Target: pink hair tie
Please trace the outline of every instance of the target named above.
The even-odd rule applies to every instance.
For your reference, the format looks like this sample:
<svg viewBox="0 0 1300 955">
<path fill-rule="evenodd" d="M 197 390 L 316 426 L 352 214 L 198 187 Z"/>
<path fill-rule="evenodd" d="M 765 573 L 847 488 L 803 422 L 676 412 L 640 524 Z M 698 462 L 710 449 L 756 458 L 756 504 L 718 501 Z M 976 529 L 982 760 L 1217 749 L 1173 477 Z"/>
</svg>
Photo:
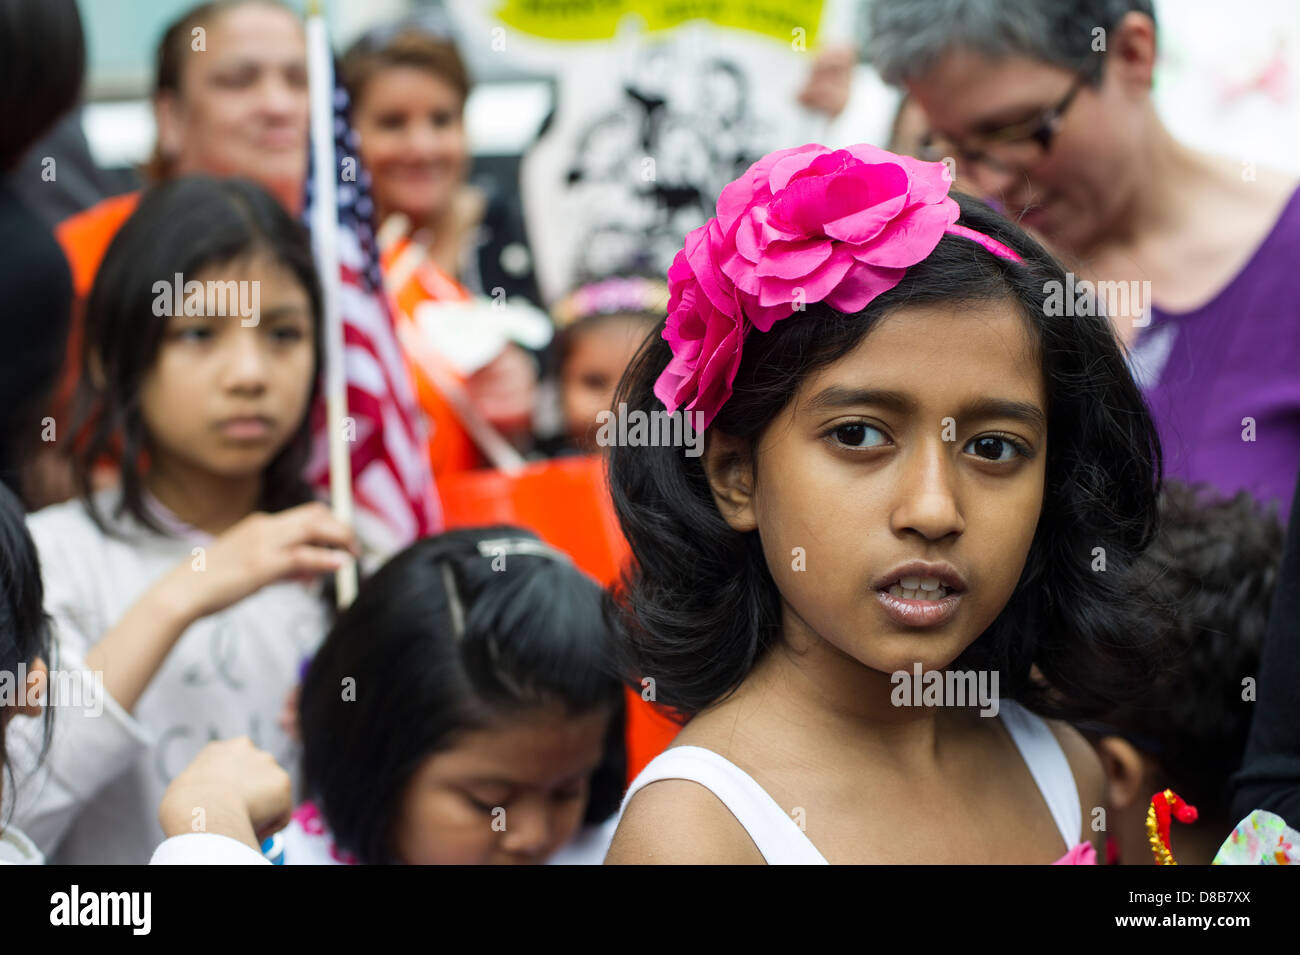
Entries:
<svg viewBox="0 0 1300 955">
<path fill-rule="evenodd" d="M 1017 263 L 1023 263 L 1023 258 L 1014 250 L 984 234 L 965 226 L 954 224 L 945 228 L 945 234 L 958 236 L 966 238 L 976 243 L 997 257 Z"/>
<path fill-rule="evenodd" d="M 961 209 L 949 193 L 951 178 L 943 163 L 921 161 L 862 143 L 834 151 L 816 143 L 768 153 L 720 192 L 716 216 L 687 235 L 668 272 L 668 317 L 662 334 L 674 355 L 655 383 L 654 392 L 671 414 L 682 408 L 691 412 L 696 428 L 705 429 L 731 394 L 746 337 L 753 331 L 762 333 L 819 301 L 844 314 L 858 313 L 877 297 L 898 285 L 910 267 L 929 257 L 946 233 L 969 239 L 996 257 L 1018 263 L 1024 260 L 1011 248 L 973 229 L 956 224 Z"/>
</svg>

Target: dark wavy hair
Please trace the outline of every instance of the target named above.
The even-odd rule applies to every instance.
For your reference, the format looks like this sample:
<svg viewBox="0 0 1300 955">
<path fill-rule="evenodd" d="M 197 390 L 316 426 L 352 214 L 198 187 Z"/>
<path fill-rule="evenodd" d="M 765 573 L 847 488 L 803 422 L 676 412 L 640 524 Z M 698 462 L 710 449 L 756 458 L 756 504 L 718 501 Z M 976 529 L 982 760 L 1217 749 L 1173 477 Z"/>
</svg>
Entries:
<svg viewBox="0 0 1300 955">
<path fill-rule="evenodd" d="M 1049 400 L 1046 481 L 1042 511 L 1021 578 L 1002 613 L 952 666 L 999 671 L 1004 694 L 1047 716 L 1094 715 L 1141 690 L 1152 671 L 1157 648 L 1143 632 L 1127 571 L 1155 533 L 1161 470 L 1160 448 L 1152 420 L 1126 365 L 1120 346 L 1105 317 L 1047 317 L 1048 282 L 1066 282 L 1062 267 L 1021 229 L 970 197 L 952 193 L 961 208 L 959 222 L 1013 248 L 1025 259 L 1022 265 L 997 258 L 966 238 L 945 235 L 928 258 L 908 270 L 904 280 L 856 314 L 844 315 L 822 303 L 747 339 L 732 394 L 710 426 L 752 444 L 789 402 L 806 376 L 848 354 L 887 314 L 911 306 L 1009 300 L 1020 310 L 1038 345 Z M 655 674 L 658 700 L 687 717 L 733 692 L 781 633 L 780 598 L 755 532 L 737 533 L 721 518 L 699 457 L 686 457 L 680 447 L 612 447 L 608 475 L 618 518 L 636 559 L 615 601 L 624 633 L 628 680 Z M 621 382 L 615 401 L 646 413 L 663 409 L 652 388 L 671 356 L 668 344 L 657 334 L 650 337 Z M 1106 573 L 1091 571 L 1094 547 L 1105 548 Z M 1030 673 L 1035 665 L 1046 683 Z"/>
<path fill-rule="evenodd" d="M 195 175 L 171 180 L 150 189 L 110 244 L 99 269 L 86 306 L 74 460 L 79 486 L 94 521 L 107 532 L 108 528 L 92 503 L 92 468 L 104 458 L 117 458 L 121 467 L 121 508 L 146 527 L 163 532 L 143 504 L 141 465 L 149 444 L 139 402 L 141 382 L 156 361 L 169 317 L 154 314 L 155 283 L 178 274 L 192 275 L 254 255 L 265 255 L 283 266 L 301 285 L 309 298 L 315 351 L 312 394 L 318 387 L 322 357 L 322 298 L 307 233 L 263 187 L 250 181 Z M 305 412 L 296 432 L 266 466 L 259 509 L 274 512 L 311 500 L 311 491 L 302 476 L 311 441 L 310 414 Z"/>
<path fill-rule="evenodd" d="M 454 745 L 464 732 L 494 724 L 500 718 L 556 702 L 574 716 L 613 706 L 603 761 L 591 778 L 585 823 L 604 821 L 617 809 L 625 777 L 623 692 L 613 661 L 613 626 L 604 613 L 601 587 L 566 559 L 527 553 L 505 553 L 496 567 L 493 541 L 503 539 L 538 540 L 531 532 L 513 527 L 497 526 L 453 531 L 416 542 L 384 565 L 362 588 L 356 601 L 341 615 L 313 661 L 300 691 L 299 722 L 303 743 L 303 779 L 309 797 L 318 800 L 337 845 L 367 864 L 394 864 L 393 828 L 403 792 L 423 760 Z M 354 680 L 355 700 L 341 699 L 346 679 Z"/>
<path fill-rule="evenodd" d="M 1198 808 L 1202 818 L 1230 825 L 1230 779 L 1241 763 L 1255 704 L 1243 698 L 1243 678 L 1256 678 L 1282 556 L 1283 530 L 1279 522 L 1244 491 L 1228 499 L 1207 488 L 1169 481 L 1161 498 L 1160 533 L 1135 566 L 1135 577 L 1150 608 L 1149 618 L 1170 646 L 1170 664 L 1162 668 L 1148 692 L 1108 714 L 1108 726 L 1080 727 L 1098 733 L 1118 732 L 1158 762 L 1169 778 L 1169 786 Z"/>
</svg>

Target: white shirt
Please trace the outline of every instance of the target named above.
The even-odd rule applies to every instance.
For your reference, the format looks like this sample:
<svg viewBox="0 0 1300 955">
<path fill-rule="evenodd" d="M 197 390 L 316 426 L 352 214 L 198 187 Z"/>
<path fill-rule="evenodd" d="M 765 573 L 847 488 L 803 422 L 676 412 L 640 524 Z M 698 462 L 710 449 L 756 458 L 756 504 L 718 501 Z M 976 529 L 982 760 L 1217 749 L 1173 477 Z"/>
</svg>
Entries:
<svg viewBox="0 0 1300 955">
<path fill-rule="evenodd" d="M 47 613 L 52 617 L 55 654 L 50 669 L 81 674 L 82 700 L 55 699 L 53 738 L 45 760 L 36 768 L 41 719 L 11 722 L 8 745 L 17 783 L 4 793 L 15 805 L 10 824 L 23 830 L 53 863 L 145 863 L 164 838 L 156 812 L 167 785 L 210 740 L 247 735 L 297 778 L 298 749 L 277 724 L 287 694 L 296 685 L 301 664 L 318 646 L 327 628 L 327 611 L 316 584 L 278 583 L 190 626 L 180 637 L 130 714 L 96 684 L 82 663 L 87 652 L 154 582 L 182 561 L 198 568 L 212 537 L 180 524 L 155 501 L 150 506 L 173 533 L 159 536 L 128 517 L 112 517 L 115 489 L 96 495 L 107 524 L 126 533 L 126 541 L 105 534 L 90 520 L 80 500 L 52 506 L 28 517 L 28 525 L 39 552 Z"/>
<path fill-rule="evenodd" d="M 688 779 L 706 787 L 723 803 L 745 830 L 768 864 L 801 865 L 825 865 L 827 861 L 798 824 L 750 775 L 718 753 L 700 746 L 671 746 L 645 766 L 626 791 L 618 815 L 619 819 L 633 796 L 646 785 L 664 779 Z M 1078 842 L 1082 826 L 1082 810 L 1074 777 L 1064 752 L 1046 722 L 1014 701 L 1000 700 L 999 714 L 1045 800 L 1068 850 Z"/>
<path fill-rule="evenodd" d="M 206 865 L 271 864 L 264 856 L 235 839 L 222 835 L 203 833 L 189 833 L 169 838 L 158 847 L 149 863 L 159 865 L 200 864 Z M 21 831 L 11 827 L 0 833 L 0 865 L 42 865 L 45 861 L 43 854 Z"/>
</svg>

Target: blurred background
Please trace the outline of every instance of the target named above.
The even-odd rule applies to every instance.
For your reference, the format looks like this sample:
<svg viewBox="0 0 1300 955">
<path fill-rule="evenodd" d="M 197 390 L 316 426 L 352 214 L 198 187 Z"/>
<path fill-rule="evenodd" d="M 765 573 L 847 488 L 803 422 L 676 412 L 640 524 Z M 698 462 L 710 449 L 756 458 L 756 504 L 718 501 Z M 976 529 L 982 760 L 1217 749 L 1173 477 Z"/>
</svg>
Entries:
<svg viewBox="0 0 1300 955">
<path fill-rule="evenodd" d="M 712 213 L 711 185 L 718 189 L 747 160 L 799 138 L 839 145 L 860 141 L 885 142 L 899 94 L 881 84 L 870 67 L 859 63 L 853 71 L 851 96 L 837 117 L 796 108 L 793 95 L 808 73 L 796 49 L 756 30 L 749 45 L 730 34 L 724 49 L 702 20 L 658 32 L 647 42 L 646 25 L 632 14 L 608 37 L 598 35 L 608 25 L 554 16 L 549 27 L 528 20 L 529 3 L 492 0 L 329 0 L 324 5 L 338 52 L 375 27 L 414 16 L 444 25 L 455 37 L 474 82 L 465 113 L 474 182 L 504 196 L 523 195 L 542 296 L 550 301 L 572 283 L 572 267 L 604 272 L 617 261 L 572 262 L 584 230 L 612 241 L 599 244 L 605 256 L 618 256 L 617 232 L 637 228 L 638 212 L 627 205 L 615 216 L 608 190 L 576 190 L 573 200 L 580 206 L 606 203 L 605 221 L 574 219 L 572 205 L 542 186 L 557 170 L 571 183 L 598 178 L 600 162 L 615 163 L 624 147 L 655 158 L 662 193 L 672 187 L 674 177 L 691 189 L 708 179 L 696 203 L 661 193 L 659 202 L 682 203 L 661 237 L 660 263 L 687 230 Z M 1228 16 L 1218 0 L 1157 0 L 1161 57 L 1153 97 L 1170 132 L 1189 145 L 1278 169 L 1300 173 L 1300 69 L 1300 4 L 1290 0 L 1250 0 L 1250 16 Z M 149 97 L 154 52 L 164 27 L 193 4 L 190 0 L 80 0 L 90 58 L 84 109 L 65 120 L 83 129 L 96 169 L 45 198 L 51 223 L 106 196 L 136 187 L 155 138 Z M 861 50 L 868 0 L 783 4 L 799 20 L 804 6 L 821 17 L 803 55 L 828 43 L 846 42 Z M 693 112 L 731 110 L 732 143 L 698 142 Z M 654 143 L 634 143 L 645 102 L 658 96 L 668 103 Z M 563 218 L 567 227 L 538 241 L 555 217 Z M 733 150 L 732 162 L 713 163 L 723 145 Z M 603 122 L 583 122 L 604 106 Z M 518 192 L 522 158 L 532 152 Z M 562 93 L 567 110 L 554 112 Z"/>
</svg>

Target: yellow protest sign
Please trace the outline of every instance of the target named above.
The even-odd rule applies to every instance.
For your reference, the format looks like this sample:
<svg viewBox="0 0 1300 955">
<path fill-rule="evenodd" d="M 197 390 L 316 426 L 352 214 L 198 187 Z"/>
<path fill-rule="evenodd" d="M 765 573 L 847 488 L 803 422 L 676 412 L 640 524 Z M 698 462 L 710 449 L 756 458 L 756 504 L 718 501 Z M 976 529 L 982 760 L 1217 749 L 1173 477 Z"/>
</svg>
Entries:
<svg viewBox="0 0 1300 955">
<path fill-rule="evenodd" d="M 619 22 L 630 13 L 640 16 L 650 31 L 670 30 L 693 20 L 705 20 L 724 27 L 752 32 L 786 43 L 797 40 L 808 48 L 814 46 L 819 25 L 822 19 L 824 0 L 503 0 L 495 16 L 503 24 L 532 37 L 561 41 L 609 40 L 615 36 Z"/>
</svg>

